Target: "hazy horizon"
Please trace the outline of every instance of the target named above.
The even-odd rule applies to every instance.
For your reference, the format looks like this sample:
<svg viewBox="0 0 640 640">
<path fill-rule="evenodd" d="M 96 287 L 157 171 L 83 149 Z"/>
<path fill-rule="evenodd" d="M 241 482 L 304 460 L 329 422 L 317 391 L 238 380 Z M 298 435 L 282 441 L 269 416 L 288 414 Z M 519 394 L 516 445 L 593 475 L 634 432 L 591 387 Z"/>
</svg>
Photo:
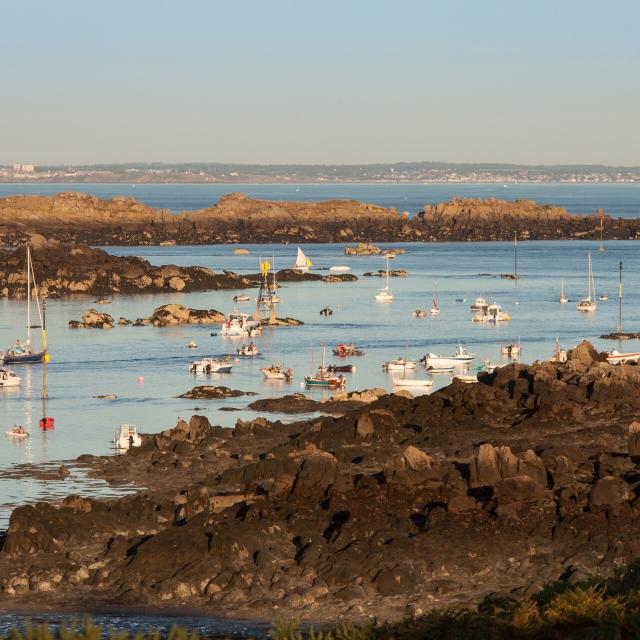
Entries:
<svg viewBox="0 0 640 640">
<path fill-rule="evenodd" d="M 68 0 L 62 4 L 38 1 L 3 5 L 5 29 L 0 45 L 3 97 L 0 103 L 0 165 L 29 161 L 41 165 L 125 164 L 135 162 L 250 164 L 340 165 L 436 161 L 465 164 L 640 166 L 640 88 L 635 80 L 640 66 L 640 45 L 635 33 L 640 6 L 628 0 L 601 5 L 593 0 L 556 3 L 546 0 L 526 6 L 500 0 L 484 2 L 328 2 L 310 5 L 286 1 L 222 3 L 203 0 L 136 2 L 115 1 L 105 5 Z"/>
</svg>

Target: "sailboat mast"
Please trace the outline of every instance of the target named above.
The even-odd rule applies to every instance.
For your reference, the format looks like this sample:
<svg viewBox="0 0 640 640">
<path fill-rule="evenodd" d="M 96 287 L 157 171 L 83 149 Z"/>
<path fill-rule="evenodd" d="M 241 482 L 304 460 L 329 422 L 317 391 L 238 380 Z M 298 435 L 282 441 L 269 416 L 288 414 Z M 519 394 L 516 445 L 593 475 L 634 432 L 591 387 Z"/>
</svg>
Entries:
<svg viewBox="0 0 640 640">
<path fill-rule="evenodd" d="M 517 260 L 517 234 L 514 234 L 514 274 L 517 278 L 518 273 Z"/>
<path fill-rule="evenodd" d="M 386 287 L 388 291 L 389 289 L 389 257 L 387 253 L 386 260 Z"/>
<path fill-rule="evenodd" d="M 30 312 L 31 304 L 31 267 L 30 248 L 31 247 L 27 246 L 27 339 L 30 346 L 31 340 L 31 316 Z"/>
</svg>

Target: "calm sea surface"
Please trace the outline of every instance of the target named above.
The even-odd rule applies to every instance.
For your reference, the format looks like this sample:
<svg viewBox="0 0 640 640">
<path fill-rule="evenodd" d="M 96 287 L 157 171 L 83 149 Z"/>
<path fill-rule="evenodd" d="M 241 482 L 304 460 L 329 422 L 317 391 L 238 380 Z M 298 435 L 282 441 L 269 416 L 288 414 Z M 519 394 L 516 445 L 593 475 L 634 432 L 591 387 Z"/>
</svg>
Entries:
<svg viewBox="0 0 640 640">
<path fill-rule="evenodd" d="M 110 198 L 116 195 L 131 196 L 151 206 L 175 211 L 200 209 L 216 202 L 220 196 L 232 192 L 241 192 L 255 198 L 276 200 L 309 201 L 324 199 L 354 199 L 377 204 L 413 214 L 421 211 L 426 203 L 433 204 L 456 197 L 495 197 L 510 200 L 531 199 L 541 203 L 563 206 L 571 213 L 594 213 L 599 206 L 614 217 L 640 217 L 640 183 L 603 184 L 533 183 L 503 185 L 499 184 L 459 183 L 400 184 L 272 184 L 266 185 L 244 184 L 198 184 L 186 185 L 164 184 L 133 185 L 125 184 L 70 184 L 0 184 L 0 198 L 15 194 L 35 194 L 50 195 L 62 191 L 78 191 L 90 193 L 102 198 Z"/>
<path fill-rule="evenodd" d="M 270 397 L 301 391 L 300 380 L 310 371 L 312 354 L 317 367 L 322 340 L 330 347 L 342 341 L 353 342 L 365 350 L 366 356 L 353 359 L 358 371 L 348 376 L 348 390 L 376 387 L 392 388 L 391 378 L 380 369 L 382 361 L 407 353 L 417 359 L 429 351 L 448 355 L 460 341 L 477 353 L 476 366 L 486 358 L 499 362 L 499 344 L 521 340 L 524 362 L 551 356 L 556 336 L 563 347 L 570 347 L 587 337 L 601 349 L 619 347 L 597 337 L 616 328 L 618 317 L 617 291 L 618 261 L 624 260 L 625 297 L 623 307 L 624 329 L 640 330 L 637 315 L 640 302 L 640 244 L 629 241 L 609 242 L 601 254 L 594 242 L 522 242 L 518 248 L 518 263 L 522 278 L 517 284 L 494 276 L 513 270 L 513 246 L 509 243 L 480 243 L 406 244 L 406 253 L 392 261 L 392 268 L 409 270 L 409 277 L 390 280 L 395 301 L 383 305 L 373 299 L 382 279 L 361 277 L 356 283 L 301 283 L 282 286 L 279 314 L 302 319 L 305 326 L 267 330 L 256 341 L 263 354 L 259 359 L 241 361 L 229 375 L 195 377 L 187 372 L 188 363 L 201 356 L 233 354 L 242 341 L 210 335 L 219 327 L 116 327 L 111 330 L 70 330 L 67 323 L 93 305 L 93 297 L 76 297 L 48 302 L 48 336 L 52 362 L 46 366 L 15 366 L 24 381 L 21 388 L 0 390 L 1 433 L 15 423 L 24 425 L 32 436 L 20 442 L 0 436 L 0 527 L 5 526 L 14 505 L 39 500 L 56 500 L 69 493 L 109 495 L 116 491 L 74 469 L 68 480 L 44 479 L 38 474 L 53 472 L 61 462 L 85 453 L 108 454 L 114 430 L 123 422 L 136 423 L 142 432 L 158 432 L 195 413 L 207 415 L 212 423 L 232 426 L 237 420 L 256 416 L 245 407 L 254 397 L 218 401 L 186 400 L 176 397 L 196 384 L 220 384 Z M 216 270 L 229 269 L 242 273 L 257 272 L 259 256 L 274 257 L 277 269 L 293 266 L 295 246 L 248 246 L 250 255 L 233 256 L 233 246 L 228 246 L 109 248 L 119 255 L 140 255 L 155 264 L 203 265 Z M 573 189 L 573 209 L 593 210 L 600 204 L 612 212 L 614 202 L 629 215 L 640 208 L 640 185 L 593 186 L 533 185 L 525 196 L 566 205 Z M 175 302 L 194 308 L 214 308 L 228 314 L 234 307 L 232 291 L 188 294 L 117 296 L 111 305 L 98 307 L 116 317 L 146 317 L 160 304 Z M 345 257 L 342 245 L 302 245 L 316 268 L 349 264 L 353 274 L 385 268 L 380 257 Z M 153 185 L 157 206 L 196 207 L 210 202 L 222 187 Z M 389 204 L 405 186 L 331 186 L 315 188 L 314 198 L 340 195 Z M 0 304 L 0 346 L 6 347 L 25 334 L 25 303 L 1 299 Z M 479 294 L 504 306 L 513 319 L 497 327 L 472 323 L 469 305 Z M 609 294 L 593 315 L 578 314 L 574 303 L 587 292 L 587 251 L 592 250 L 597 295 Z M 296 373 L 292 385 L 264 381 L 258 368 L 273 362 L 282 362 Z M 428 191 L 447 188 L 428 200 L 434 201 L 462 192 L 461 185 L 416 185 L 413 201 Z M 437 318 L 413 319 L 410 312 L 420 306 L 428 309 L 437 286 L 442 314 Z M 254 187 L 256 196 L 290 198 L 295 187 Z M 46 433 L 38 430 L 38 421 L 44 414 L 55 417 L 55 429 Z M 122 185 L 95 188 L 102 197 L 123 191 Z M 567 306 L 558 304 L 561 279 L 571 302 Z M 434 389 L 449 383 L 449 375 L 434 376 Z M 326 304 L 334 309 L 334 315 L 325 319 L 318 313 Z M 252 312 L 254 292 L 242 308 Z M 96 399 L 100 394 L 117 394 L 116 400 Z M 625 343 L 624 349 L 640 349 L 638 342 Z M 477 193 L 481 186 L 466 186 L 467 193 Z M 193 351 L 186 347 L 191 339 L 199 346 Z M 235 407 L 239 411 L 221 412 L 219 407 Z M 179 193 L 192 194 L 179 204 Z M 323 391 L 310 391 L 311 395 L 320 398 Z M 385 189 L 395 192 L 382 198 Z M 424 368 L 415 374 L 425 378 Z M 46 384 L 47 400 L 41 397 Z"/>
</svg>

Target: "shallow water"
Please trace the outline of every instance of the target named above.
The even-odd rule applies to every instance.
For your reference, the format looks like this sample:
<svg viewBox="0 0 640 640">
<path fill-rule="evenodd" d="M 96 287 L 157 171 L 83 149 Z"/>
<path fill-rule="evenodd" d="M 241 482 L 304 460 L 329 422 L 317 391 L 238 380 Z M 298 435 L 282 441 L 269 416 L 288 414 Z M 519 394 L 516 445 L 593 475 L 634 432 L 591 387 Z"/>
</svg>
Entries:
<svg viewBox="0 0 640 640">
<path fill-rule="evenodd" d="M 486 358 L 499 361 L 499 345 L 520 339 L 524 348 L 522 359 L 527 362 L 551 356 L 555 336 L 567 348 L 588 337 L 600 348 L 617 347 L 596 337 L 617 327 L 617 262 L 624 259 L 625 281 L 624 317 L 626 330 L 640 329 L 634 321 L 640 295 L 640 263 L 636 242 L 608 242 L 606 253 L 593 252 L 597 294 L 607 292 L 611 300 L 599 303 L 596 314 L 578 314 L 574 302 L 586 292 L 586 257 L 594 242 L 521 242 L 518 250 L 521 279 L 518 283 L 478 273 L 496 274 L 513 269 L 513 246 L 508 243 L 406 244 L 407 253 L 391 261 L 392 268 L 409 270 L 409 278 L 392 278 L 393 303 L 379 304 L 373 298 L 383 279 L 360 277 L 359 282 L 330 284 L 307 282 L 282 286 L 279 313 L 304 320 L 305 326 L 268 329 L 256 341 L 264 355 L 254 360 L 242 360 L 229 375 L 193 376 L 186 371 L 189 363 L 200 356 L 233 354 L 242 340 L 209 335 L 219 326 L 147 327 L 116 327 L 109 331 L 68 329 L 67 322 L 94 304 L 92 298 L 78 297 L 48 302 L 48 335 L 52 362 L 46 366 L 14 366 L 24 378 L 21 388 L 0 390 L 1 431 L 21 423 L 32 435 L 23 441 L 0 437 L 0 526 L 5 525 L 13 505 L 40 499 L 55 499 L 73 492 L 98 494 L 115 491 L 96 480 L 88 481 L 79 470 L 66 480 L 40 480 L 31 474 L 13 478 L 16 464 L 32 463 L 38 471 L 50 461 L 69 460 L 83 453 L 108 454 L 114 430 L 122 422 L 134 422 L 142 432 L 155 432 L 173 426 L 177 418 L 199 413 L 207 415 L 212 423 L 232 426 L 237 420 L 256 416 L 245 407 L 254 397 L 215 401 L 187 400 L 175 397 L 197 384 L 220 384 L 270 397 L 301 391 L 300 380 L 310 371 L 312 352 L 315 366 L 319 364 L 323 339 L 329 348 L 342 341 L 353 342 L 366 351 L 365 357 L 351 359 L 358 371 L 347 375 L 348 390 L 381 387 L 392 390 L 392 379 L 380 369 L 382 361 L 403 355 L 405 348 L 411 358 L 421 358 L 426 352 L 451 353 L 460 340 L 477 354 L 476 366 Z M 294 262 L 295 246 L 250 246 L 251 255 L 235 257 L 232 246 L 112 248 L 115 253 L 141 255 L 155 264 L 194 264 L 255 274 L 260 255 L 274 256 L 277 268 L 289 267 Z M 172 301 L 194 308 L 214 308 L 227 313 L 233 310 L 233 292 L 220 291 L 185 294 L 118 296 L 111 305 L 96 307 L 117 317 L 134 318 L 148 316 L 156 306 Z M 347 263 L 356 275 L 385 267 L 380 257 L 345 257 L 341 245 L 311 245 L 303 247 L 318 268 Z M 8 345 L 24 334 L 24 302 L 1 300 L 0 305 L 0 345 Z M 503 304 L 513 319 L 497 327 L 472 323 L 469 305 L 479 294 Z M 263 380 L 259 367 L 279 361 L 295 370 L 293 384 Z M 413 320 L 410 311 L 420 306 L 428 309 L 437 284 L 442 315 Z M 55 430 L 42 433 L 37 424 L 43 414 L 55 417 Z M 561 277 L 571 304 L 558 305 Z M 434 377 L 434 389 L 449 383 L 449 374 Z M 325 319 L 318 311 L 328 304 L 335 314 Z M 239 305 L 251 312 L 255 293 L 250 291 L 252 302 Z M 102 394 L 117 394 L 116 400 L 94 398 Z M 624 345 L 625 350 L 639 348 L 634 340 Z M 198 349 L 186 348 L 191 339 L 197 341 Z M 239 411 L 221 412 L 219 407 L 234 407 Z M 308 392 L 318 398 L 325 392 L 317 390 Z M 48 399 L 41 398 L 44 381 Z M 425 377 L 424 369 L 417 369 L 416 376 Z M 305 416 L 284 416 L 288 421 Z"/>
<path fill-rule="evenodd" d="M 241 192 L 258 199 L 298 201 L 312 201 L 326 199 L 354 199 L 396 209 L 414 214 L 422 210 L 425 204 L 432 204 L 458 197 L 495 197 L 507 200 L 530 199 L 541 203 L 562 206 L 572 213 L 593 213 L 600 207 L 614 217 L 640 217 L 640 183 L 609 184 L 605 183 L 528 183 L 503 185 L 490 183 L 365 184 L 359 183 L 323 184 L 131 184 L 21 184 L 0 184 L 0 198 L 15 194 L 32 194 L 51 195 L 61 191 L 75 191 L 91 193 L 101 198 L 111 198 L 117 195 L 131 196 L 151 206 L 175 211 L 200 209 L 212 205 L 222 195 L 232 192 Z"/>
</svg>

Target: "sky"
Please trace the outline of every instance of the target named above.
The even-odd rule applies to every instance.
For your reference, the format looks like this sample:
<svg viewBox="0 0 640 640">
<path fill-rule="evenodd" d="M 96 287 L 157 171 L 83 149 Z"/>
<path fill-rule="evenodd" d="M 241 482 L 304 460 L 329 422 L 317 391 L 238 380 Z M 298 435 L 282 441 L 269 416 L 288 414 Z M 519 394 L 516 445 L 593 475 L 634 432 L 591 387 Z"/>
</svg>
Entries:
<svg viewBox="0 0 640 640">
<path fill-rule="evenodd" d="M 635 0 L 321 0 L 112 0 L 101 2 L 82 0 L 0 0 L 0 163 L 67 164 L 109 162 L 360 163 L 405 161 L 506 162 L 533 164 L 592 163 L 640 166 L 640 3 Z"/>
</svg>

